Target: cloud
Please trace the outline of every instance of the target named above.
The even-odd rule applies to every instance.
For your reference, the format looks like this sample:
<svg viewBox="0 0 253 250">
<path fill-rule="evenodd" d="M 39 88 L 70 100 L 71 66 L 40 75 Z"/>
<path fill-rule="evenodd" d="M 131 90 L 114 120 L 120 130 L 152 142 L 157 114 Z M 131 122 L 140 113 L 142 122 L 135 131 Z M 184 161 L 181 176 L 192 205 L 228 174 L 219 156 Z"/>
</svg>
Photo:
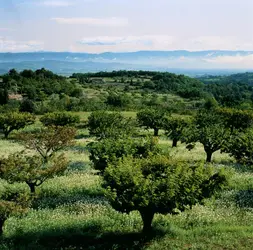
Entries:
<svg viewBox="0 0 253 250">
<path fill-rule="evenodd" d="M 100 37 L 93 37 L 83 38 L 81 41 L 77 42 L 84 45 L 95 46 L 110 46 L 126 44 L 137 44 L 148 45 L 152 45 L 153 41 L 148 37 L 129 36 L 123 37 L 114 37 L 102 36 Z"/>
<path fill-rule="evenodd" d="M 0 52 L 21 52 L 32 51 L 36 51 L 43 50 L 44 44 L 43 42 L 39 41 L 29 40 L 31 41 L 20 41 L 8 40 L 1 37 L 0 38 Z"/>
<path fill-rule="evenodd" d="M 235 56 L 216 56 L 218 57 L 204 59 L 204 61 L 210 63 L 218 65 L 225 65 L 231 67 L 243 68 L 247 67 L 252 68 L 253 62 L 253 54 L 248 55 L 244 56 L 239 54 Z"/>
<path fill-rule="evenodd" d="M 124 18 L 113 17 L 109 18 L 90 18 L 86 17 L 74 18 L 62 18 L 58 17 L 50 19 L 60 24 L 80 25 L 101 26 L 118 27 L 127 26 L 128 24 L 128 20 Z"/>
<path fill-rule="evenodd" d="M 66 1 L 57 0 L 53 1 L 44 1 L 36 4 L 50 7 L 67 7 L 73 5 L 74 5 L 73 1 Z"/>
<path fill-rule="evenodd" d="M 77 42 L 84 45 L 93 46 L 107 46 L 126 45 L 138 45 L 151 46 L 157 43 L 164 44 L 169 44 L 173 42 L 174 38 L 170 36 L 131 36 L 117 37 L 102 36 L 98 37 L 90 37 L 84 38 L 81 40 Z"/>
</svg>

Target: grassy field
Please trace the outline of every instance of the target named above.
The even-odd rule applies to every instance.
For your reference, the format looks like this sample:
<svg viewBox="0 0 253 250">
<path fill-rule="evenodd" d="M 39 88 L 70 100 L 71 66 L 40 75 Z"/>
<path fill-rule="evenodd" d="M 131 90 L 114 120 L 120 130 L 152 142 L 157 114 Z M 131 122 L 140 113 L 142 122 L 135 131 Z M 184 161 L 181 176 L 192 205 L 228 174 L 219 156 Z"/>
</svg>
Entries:
<svg viewBox="0 0 253 250">
<path fill-rule="evenodd" d="M 206 200 L 205 205 L 195 205 L 192 210 L 175 215 L 156 215 L 154 219 L 154 232 L 148 236 L 144 236 L 140 233 L 142 226 L 141 218 L 138 212 L 133 212 L 128 215 L 119 213 L 112 209 L 103 196 L 103 191 L 101 185 L 101 178 L 92 168 L 86 146 L 94 138 L 87 138 L 88 130 L 82 129 L 79 133 L 79 137 L 76 141 L 76 145 L 68 148 L 65 152 L 71 162 L 64 176 L 58 177 L 45 182 L 42 186 L 37 189 L 38 199 L 28 213 L 23 216 L 9 218 L 5 223 L 3 236 L 0 240 L 0 249 L 155 249 L 253 249 L 253 169 L 239 166 L 226 154 L 214 153 L 214 163 L 217 168 L 226 167 L 231 174 L 230 186 L 214 199 Z M 180 144 L 176 149 L 171 150 L 171 142 L 162 135 L 159 142 L 164 150 L 168 150 L 174 158 L 193 160 L 205 160 L 205 154 L 201 145 L 197 145 L 195 149 L 191 151 L 186 150 L 184 144 Z M 23 146 L 12 140 L 0 140 L 0 155 L 5 155 L 22 150 Z M 14 184 L 10 186 L 15 189 L 28 189 L 26 184 Z M 89 113 L 81 113 L 83 122 L 87 119 Z M 134 117 L 135 113 L 127 112 L 123 114 L 128 117 Z M 0 181 L 2 185 L 7 185 L 4 181 Z"/>
</svg>

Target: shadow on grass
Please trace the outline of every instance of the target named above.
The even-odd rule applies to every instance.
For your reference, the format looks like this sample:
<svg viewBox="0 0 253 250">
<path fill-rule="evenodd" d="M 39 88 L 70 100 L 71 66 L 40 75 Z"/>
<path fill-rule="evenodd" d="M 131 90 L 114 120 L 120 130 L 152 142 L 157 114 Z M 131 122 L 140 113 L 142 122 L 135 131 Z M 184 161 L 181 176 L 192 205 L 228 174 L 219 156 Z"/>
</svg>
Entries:
<svg viewBox="0 0 253 250">
<path fill-rule="evenodd" d="M 68 167 L 68 172 L 75 172 L 82 171 L 82 173 L 91 171 L 92 170 L 91 165 L 89 161 L 73 161 L 75 162 L 71 162 Z"/>
<path fill-rule="evenodd" d="M 253 190 L 251 189 L 247 189 L 249 190 L 241 190 L 237 193 L 235 197 L 236 203 L 240 208 L 251 209 L 253 208 Z"/>
<path fill-rule="evenodd" d="M 79 140 L 77 139 L 91 139 L 91 136 L 83 133 L 77 135 L 76 134 L 75 139 Z"/>
<path fill-rule="evenodd" d="M 148 234 L 136 233 L 104 233 L 100 225 L 93 223 L 93 225 L 81 227 L 57 228 L 53 230 L 44 230 L 32 233 L 28 233 L 24 234 L 20 233 L 13 237 L 7 238 L 3 238 L 4 244 L 12 246 L 14 247 L 9 249 L 142 249 L 150 244 L 151 241 L 155 238 L 159 238 L 163 237 L 165 233 L 157 229 L 155 229 L 147 235 Z"/>
<path fill-rule="evenodd" d="M 33 201 L 32 208 L 35 209 L 43 209 L 47 208 L 54 209 L 60 206 L 65 205 L 70 205 L 77 202 L 85 203 L 102 204 L 108 203 L 105 200 L 103 190 L 99 188 L 95 189 L 84 189 L 73 192 L 66 192 L 51 194 L 53 193 L 39 193 L 37 198 Z"/>
</svg>

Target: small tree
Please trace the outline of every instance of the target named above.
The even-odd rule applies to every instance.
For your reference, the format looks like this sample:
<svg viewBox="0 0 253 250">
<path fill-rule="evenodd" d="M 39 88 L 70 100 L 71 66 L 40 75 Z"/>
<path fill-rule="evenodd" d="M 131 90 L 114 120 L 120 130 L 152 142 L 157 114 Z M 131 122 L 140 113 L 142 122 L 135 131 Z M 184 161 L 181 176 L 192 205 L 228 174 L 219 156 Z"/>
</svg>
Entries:
<svg viewBox="0 0 253 250">
<path fill-rule="evenodd" d="M 105 139 L 98 142 L 93 142 L 87 145 L 89 149 L 90 155 L 90 161 L 92 162 L 95 169 L 101 171 L 102 174 L 106 167 L 111 163 L 117 161 L 125 156 L 130 155 L 136 158 L 145 158 L 149 156 L 150 153 L 155 154 L 160 152 L 160 151 L 157 145 L 157 141 L 153 138 L 149 138 L 146 140 L 135 140 L 128 138 L 124 138 L 122 139 Z"/>
<path fill-rule="evenodd" d="M 165 133 L 171 140 L 172 138 L 172 147 L 177 147 L 177 143 L 183 138 L 184 130 L 189 126 L 190 122 L 190 120 L 185 118 L 177 117 L 171 117 L 165 125 L 164 124 Z"/>
<path fill-rule="evenodd" d="M 42 157 L 45 162 L 46 162 L 55 155 L 55 153 L 66 148 L 67 147 L 74 145 L 74 138 L 76 134 L 76 130 L 75 128 L 67 127 L 50 127 L 46 128 L 42 128 L 42 129 L 32 133 L 22 133 L 18 136 L 24 144 L 27 149 L 34 150 Z"/>
<path fill-rule="evenodd" d="M 213 195 L 215 191 L 223 187 L 226 182 L 226 176 L 221 172 L 216 172 L 210 166 L 206 167 L 201 164 L 190 164 L 186 162 L 176 162 L 165 156 L 158 155 L 152 156 L 146 159 L 135 159 L 132 157 L 125 158 L 116 164 L 112 164 L 105 169 L 104 180 L 104 186 L 106 191 L 106 195 L 114 209 L 121 212 L 128 213 L 134 210 L 140 211 L 143 223 L 143 232 L 146 233 L 151 230 L 152 221 L 155 213 L 160 213 L 164 214 L 169 213 L 174 214 L 177 209 L 181 211 L 191 207 L 196 204 Z"/>
<path fill-rule="evenodd" d="M 5 113 L 0 115 L 0 129 L 3 131 L 5 139 L 6 138 L 8 138 L 9 134 L 14 130 L 18 130 L 24 128 L 25 126 L 33 124 L 35 121 L 35 116 L 31 114 L 27 113 L 23 113 L 11 112 L 9 113 Z"/>
<path fill-rule="evenodd" d="M 154 136 L 158 136 L 159 132 L 159 129 L 163 128 L 164 124 L 167 122 L 166 113 L 165 111 L 158 109 L 150 109 L 148 110 L 144 110 L 137 113 L 137 119 L 139 123 L 140 126 L 144 126 L 147 129 L 154 129 Z"/>
<path fill-rule="evenodd" d="M 67 112 L 56 112 L 52 113 L 48 113 L 42 116 L 40 119 L 44 126 L 72 126 L 78 123 L 80 123 L 80 117 L 77 115 L 72 114 Z"/>
<path fill-rule="evenodd" d="M 129 119 L 125 118 L 119 113 L 114 112 L 112 113 L 101 111 L 94 111 L 96 112 L 92 112 L 88 119 L 88 123 L 87 126 L 89 130 L 89 132 L 91 136 L 95 136 L 99 139 L 112 138 L 120 138 L 131 135 L 135 132 L 135 124 L 132 119 Z"/>
<path fill-rule="evenodd" d="M 228 130 L 224 125 L 223 121 L 220 117 L 216 112 L 208 112 L 202 111 L 198 113 L 192 126 L 185 130 L 183 140 L 188 144 L 187 147 L 190 151 L 194 147 L 196 142 L 198 142 L 202 144 L 207 155 L 206 160 L 207 162 L 211 162 L 213 153 L 219 150 L 223 149 L 224 146 L 229 139 L 230 138 L 230 134 Z"/>
<path fill-rule="evenodd" d="M 0 177 L 6 180 L 10 183 L 19 182 L 25 182 L 29 186 L 31 193 L 35 193 L 35 187 L 39 186 L 45 182 L 48 179 L 61 174 L 66 170 L 68 163 L 64 155 L 60 155 L 56 157 L 54 157 L 49 161 L 44 161 L 42 157 L 37 155 L 31 156 L 23 152 L 19 152 L 11 155 L 6 158 L 0 159 Z"/>
</svg>

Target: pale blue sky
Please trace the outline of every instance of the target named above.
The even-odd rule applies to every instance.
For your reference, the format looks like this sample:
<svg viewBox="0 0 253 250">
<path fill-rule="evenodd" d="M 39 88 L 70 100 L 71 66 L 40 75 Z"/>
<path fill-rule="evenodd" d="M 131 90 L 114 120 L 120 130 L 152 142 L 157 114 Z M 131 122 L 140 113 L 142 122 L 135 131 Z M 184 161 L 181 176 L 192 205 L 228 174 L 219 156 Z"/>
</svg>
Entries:
<svg viewBox="0 0 253 250">
<path fill-rule="evenodd" d="M 253 50 L 253 0 L 131 0 L 0 0 L 0 52 L 33 51 L 43 50 L 52 51 L 91 52 L 97 53 L 107 51 L 167 50 L 210 50 L 214 49 L 239 50 Z"/>
</svg>

